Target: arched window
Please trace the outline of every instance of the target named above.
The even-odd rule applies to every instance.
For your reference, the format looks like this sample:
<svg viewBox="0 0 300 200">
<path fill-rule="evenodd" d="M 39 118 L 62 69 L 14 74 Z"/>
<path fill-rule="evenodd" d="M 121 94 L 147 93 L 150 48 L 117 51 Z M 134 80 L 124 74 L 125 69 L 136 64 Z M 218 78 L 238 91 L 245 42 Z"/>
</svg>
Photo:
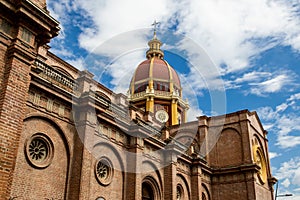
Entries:
<svg viewBox="0 0 300 200">
<path fill-rule="evenodd" d="M 181 185 L 177 185 L 176 196 L 176 200 L 182 200 L 183 198 L 183 190 Z"/>
<path fill-rule="evenodd" d="M 205 193 L 202 192 L 202 200 L 207 200 Z"/>
<path fill-rule="evenodd" d="M 149 183 L 144 182 L 142 185 L 142 200 L 154 200 L 153 194 L 153 190 L 151 186 L 152 185 L 147 184 Z"/>
</svg>

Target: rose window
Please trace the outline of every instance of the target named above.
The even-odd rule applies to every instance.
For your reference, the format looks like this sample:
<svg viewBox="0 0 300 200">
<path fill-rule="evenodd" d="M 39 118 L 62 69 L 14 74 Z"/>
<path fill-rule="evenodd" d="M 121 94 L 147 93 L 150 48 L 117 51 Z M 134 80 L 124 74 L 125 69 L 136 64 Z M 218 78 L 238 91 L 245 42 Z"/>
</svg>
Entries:
<svg viewBox="0 0 300 200">
<path fill-rule="evenodd" d="M 37 133 L 29 138 L 26 143 L 25 150 L 26 157 L 30 164 L 34 167 L 40 168 L 44 168 L 50 165 L 54 154 L 53 153 L 54 151 L 52 142 L 49 137 L 44 134 L 40 133 Z"/>
<path fill-rule="evenodd" d="M 105 186 L 110 184 L 111 181 L 113 176 L 113 168 L 111 163 L 108 159 L 103 157 L 96 163 L 95 168 L 95 174 L 96 178 L 100 184 Z"/>
<path fill-rule="evenodd" d="M 48 153 L 47 150 L 47 146 L 43 140 L 37 139 L 33 139 L 35 140 L 32 140 L 29 146 L 29 151 L 30 157 L 34 160 L 40 160 L 40 161 L 45 159 Z"/>
<path fill-rule="evenodd" d="M 107 178 L 109 170 L 108 166 L 101 162 L 99 162 L 97 166 L 97 174 L 100 179 L 104 179 Z"/>
</svg>

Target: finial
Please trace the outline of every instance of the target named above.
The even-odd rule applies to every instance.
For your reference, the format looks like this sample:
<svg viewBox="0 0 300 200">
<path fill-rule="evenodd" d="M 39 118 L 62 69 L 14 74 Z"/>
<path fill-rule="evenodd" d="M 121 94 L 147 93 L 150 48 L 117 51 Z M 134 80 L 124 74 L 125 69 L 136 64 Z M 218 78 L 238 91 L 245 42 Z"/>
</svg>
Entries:
<svg viewBox="0 0 300 200">
<path fill-rule="evenodd" d="M 152 25 L 154 28 L 154 34 L 153 39 L 156 39 L 156 35 L 157 27 L 160 23 L 161 22 L 157 22 L 155 19 Z"/>
<path fill-rule="evenodd" d="M 154 28 L 154 32 L 153 39 L 148 42 L 149 47 L 150 47 L 148 51 L 146 53 L 146 57 L 149 59 L 153 57 L 157 57 L 161 59 L 163 59 L 164 54 L 162 50 L 160 50 L 160 46 L 162 45 L 161 41 L 157 39 L 156 33 L 157 29 L 157 25 L 161 23 L 159 22 L 157 22 L 156 19 L 152 25 Z"/>
</svg>

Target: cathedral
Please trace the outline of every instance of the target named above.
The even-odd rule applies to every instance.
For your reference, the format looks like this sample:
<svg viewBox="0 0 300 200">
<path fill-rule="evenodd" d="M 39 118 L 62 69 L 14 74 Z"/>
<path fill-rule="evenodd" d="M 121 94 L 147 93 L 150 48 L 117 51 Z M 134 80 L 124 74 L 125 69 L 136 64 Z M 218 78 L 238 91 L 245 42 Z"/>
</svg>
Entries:
<svg viewBox="0 0 300 200">
<path fill-rule="evenodd" d="M 188 102 L 183 99 L 181 82 L 177 73 L 164 58 L 162 43 L 155 34 L 148 44 L 149 48 L 145 55 L 145 60 L 138 64 L 130 82 L 128 94 L 117 94 L 93 79 L 93 74 L 86 70 L 81 71 L 52 53 L 48 44 L 59 32 L 59 22 L 52 17 L 46 7 L 46 0 L 0 0 L 0 29 L 0 199 L 35 200 L 160 200 L 274 200 L 273 189 L 276 179 L 272 176 L 268 151 L 267 131 L 263 127 L 255 111 L 243 110 L 218 116 L 199 116 L 193 121 L 187 122 Z"/>
</svg>

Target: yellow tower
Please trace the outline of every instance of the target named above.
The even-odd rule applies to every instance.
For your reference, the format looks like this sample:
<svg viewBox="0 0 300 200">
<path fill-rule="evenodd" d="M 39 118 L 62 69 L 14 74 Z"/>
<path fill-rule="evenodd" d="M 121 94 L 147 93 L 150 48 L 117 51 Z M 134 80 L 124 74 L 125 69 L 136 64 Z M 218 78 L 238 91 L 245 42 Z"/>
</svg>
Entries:
<svg viewBox="0 0 300 200">
<path fill-rule="evenodd" d="M 187 102 L 183 101 L 182 96 L 182 90 L 179 77 L 176 71 L 164 59 L 164 53 L 160 48 L 162 44 L 160 40 L 157 39 L 156 32 L 154 29 L 154 36 L 148 43 L 149 49 L 146 53 L 146 60 L 140 63 L 136 69 L 130 84 L 129 95 L 129 102 L 144 111 L 153 113 L 155 117 L 159 122 L 164 123 L 168 126 L 172 125 L 176 125 L 186 121 L 186 112 L 189 106 Z"/>
</svg>

